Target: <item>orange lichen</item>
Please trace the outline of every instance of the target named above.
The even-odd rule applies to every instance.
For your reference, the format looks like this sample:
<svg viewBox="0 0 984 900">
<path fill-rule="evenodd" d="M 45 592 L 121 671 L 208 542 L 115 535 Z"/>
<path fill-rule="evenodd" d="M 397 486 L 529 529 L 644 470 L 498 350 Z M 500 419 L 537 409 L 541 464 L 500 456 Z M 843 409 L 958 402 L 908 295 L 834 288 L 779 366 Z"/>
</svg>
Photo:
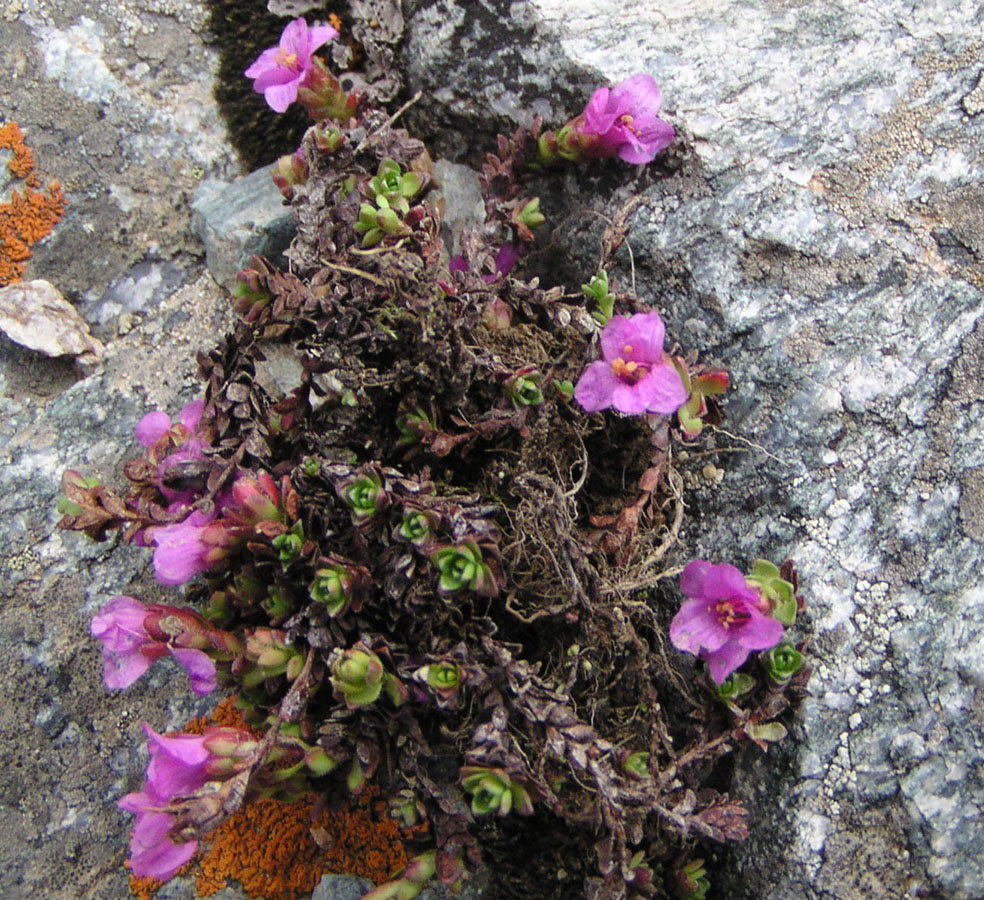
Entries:
<svg viewBox="0 0 984 900">
<path fill-rule="evenodd" d="M 197 880 L 198 896 L 208 897 L 227 885 L 228 878 L 237 881 L 249 897 L 262 897 L 268 900 L 292 900 L 314 889 L 326 873 L 359 875 L 375 882 L 386 881 L 409 861 L 398 823 L 386 814 L 386 805 L 378 800 L 378 790 L 370 785 L 358 800 L 340 810 L 319 812 L 317 799 L 312 796 L 299 801 L 288 802 L 266 799 L 251 803 L 209 835 L 210 845 L 198 862 L 202 871 Z"/>
<path fill-rule="evenodd" d="M 13 155 L 7 166 L 12 176 L 24 181 L 24 191 L 11 190 L 9 202 L 0 203 L 0 287 L 18 280 L 23 276 L 26 261 L 31 255 L 30 248 L 49 233 L 62 216 L 66 202 L 61 186 L 55 181 L 40 191 L 40 180 L 36 172 L 33 154 L 24 142 L 22 131 L 14 121 L 0 127 L 0 149 L 10 150 Z"/>
<path fill-rule="evenodd" d="M 360 796 L 338 809 L 327 809 L 314 795 L 292 802 L 264 799 L 251 802 L 204 838 L 198 860 L 180 871 L 197 871 L 197 895 L 206 899 L 226 886 L 230 879 L 240 884 L 248 897 L 269 900 L 293 900 L 315 888 L 325 873 L 357 875 L 378 883 L 388 880 L 409 861 L 403 840 L 412 834 L 391 817 L 376 785 L 369 784 Z M 191 720 L 181 731 L 200 735 L 211 724 L 247 728 L 231 697 L 218 705 L 211 715 Z M 153 879 L 130 877 L 130 892 L 139 900 L 152 900 L 161 883 Z M 420 826 L 411 833 L 419 838 Z"/>
</svg>

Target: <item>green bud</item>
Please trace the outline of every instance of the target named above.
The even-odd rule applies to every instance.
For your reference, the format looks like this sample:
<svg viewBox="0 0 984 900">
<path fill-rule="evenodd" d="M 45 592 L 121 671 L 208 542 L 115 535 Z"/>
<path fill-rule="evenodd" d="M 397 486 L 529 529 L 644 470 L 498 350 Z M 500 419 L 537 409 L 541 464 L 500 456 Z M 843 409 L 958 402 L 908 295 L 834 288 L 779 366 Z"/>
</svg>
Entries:
<svg viewBox="0 0 984 900">
<path fill-rule="evenodd" d="M 378 656 L 367 648 L 361 649 L 357 646 L 342 652 L 337 658 L 332 668 L 331 679 L 337 699 L 343 699 L 348 709 L 353 709 L 371 704 L 377 700 L 382 691 L 384 670 L 382 663 Z"/>
<path fill-rule="evenodd" d="M 309 588 L 310 596 L 317 602 L 325 604 L 328 614 L 332 616 L 340 616 L 352 607 L 358 580 L 348 566 L 339 563 L 317 569 L 315 577 Z"/>
<path fill-rule="evenodd" d="M 778 685 L 786 684 L 795 674 L 801 670 L 805 662 L 803 654 L 796 649 L 792 644 L 784 642 L 764 653 L 761 657 L 766 668 L 769 678 Z"/>
<path fill-rule="evenodd" d="M 303 664 L 303 658 L 300 652 L 288 643 L 286 632 L 264 627 L 257 627 L 252 633 L 247 635 L 244 656 L 252 664 L 252 668 L 247 669 L 243 678 L 243 685 L 247 688 L 255 687 L 268 678 L 284 674 L 292 681 Z"/>
<path fill-rule="evenodd" d="M 271 619 L 282 619 L 287 616 L 292 612 L 293 607 L 283 590 L 277 587 L 271 587 L 266 598 L 262 602 L 262 607 Z"/>
<path fill-rule="evenodd" d="M 710 884 L 702 859 L 697 859 L 689 862 L 674 873 L 674 893 L 678 900 L 704 900 L 710 888 Z"/>
<path fill-rule="evenodd" d="M 388 498 L 382 487 L 382 480 L 376 472 L 369 472 L 353 478 L 340 488 L 341 499 L 348 505 L 351 511 L 353 522 L 358 525 L 366 522 L 388 503 Z"/>
<path fill-rule="evenodd" d="M 321 467 L 319 461 L 312 457 L 308 457 L 303 462 L 303 469 L 306 475 L 310 477 L 315 477 L 319 475 Z"/>
<path fill-rule="evenodd" d="M 537 227 L 545 222 L 545 217 L 540 211 L 540 200 L 538 197 L 529 201 L 517 215 L 515 220 L 531 229 Z"/>
<path fill-rule="evenodd" d="M 398 529 L 399 535 L 418 547 L 426 545 L 431 539 L 440 520 L 439 514 L 429 510 L 412 510 L 406 512 Z"/>
<path fill-rule="evenodd" d="M 314 127 L 313 134 L 315 145 L 322 152 L 328 154 L 334 153 L 341 145 L 344 139 L 341 131 L 335 125 L 327 125 L 320 123 Z"/>
<path fill-rule="evenodd" d="M 720 699 L 725 702 L 732 703 L 752 690 L 756 684 L 755 678 L 745 673 L 734 672 L 722 683 L 716 686 L 716 691 Z"/>
<path fill-rule="evenodd" d="M 748 582 L 759 589 L 770 603 L 772 616 L 788 627 L 794 623 L 797 611 L 797 605 L 793 585 L 780 577 L 779 569 L 773 563 L 763 559 L 759 559 L 754 562 L 752 573 L 745 578 Z"/>
<path fill-rule="evenodd" d="M 467 589 L 492 597 L 498 591 L 490 567 L 484 562 L 481 550 L 475 542 L 467 541 L 459 545 L 443 547 L 431 553 L 430 559 L 440 572 L 439 589 L 447 593 Z"/>
<path fill-rule="evenodd" d="M 540 373 L 533 370 L 521 374 L 517 373 L 507 384 L 510 398 L 517 407 L 525 407 L 539 404 L 543 402 L 543 394 L 539 384 L 543 377 Z"/>
<path fill-rule="evenodd" d="M 467 766 L 460 770 L 461 783 L 465 791 L 472 795 L 471 810 L 476 815 L 484 815 L 492 813 L 502 816 L 506 815 L 514 808 L 519 815 L 529 815 L 533 812 L 532 802 L 528 793 L 523 786 L 512 780 L 503 769 Z"/>
<path fill-rule="evenodd" d="M 300 555 L 304 544 L 304 531 L 302 522 L 296 521 L 289 532 L 279 535 L 272 540 L 273 548 L 278 549 L 280 561 L 285 564 L 290 563 Z"/>
<path fill-rule="evenodd" d="M 358 759 L 354 759 L 345 783 L 352 794 L 359 794 L 366 784 L 366 779 L 360 763 Z"/>
<path fill-rule="evenodd" d="M 622 762 L 623 769 L 631 776 L 637 779 L 644 780 L 649 777 L 649 772 L 648 765 L 650 754 L 647 752 L 638 751 L 627 754 L 624 758 Z"/>
<path fill-rule="evenodd" d="M 598 308 L 591 313 L 594 319 L 601 325 L 606 325 L 613 315 L 615 296 L 609 292 L 609 280 L 606 270 L 600 269 L 597 275 L 593 277 L 589 283 L 581 285 L 582 291 L 589 300 L 593 300 Z"/>
<path fill-rule="evenodd" d="M 423 436 L 434 430 L 434 425 L 424 411 L 418 407 L 411 412 L 407 412 L 397 418 L 397 426 L 401 435 L 397 441 L 397 446 L 406 446 L 418 443 Z"/>
<path fill-rule="evenodd" d="M 574 393 L 574 385 L 572 381 L 568 380 L 557 382 L 555 382 L 555 386 L 560 394 L 566 401 L 570 401 L 573 397 Z"/>
</svg>

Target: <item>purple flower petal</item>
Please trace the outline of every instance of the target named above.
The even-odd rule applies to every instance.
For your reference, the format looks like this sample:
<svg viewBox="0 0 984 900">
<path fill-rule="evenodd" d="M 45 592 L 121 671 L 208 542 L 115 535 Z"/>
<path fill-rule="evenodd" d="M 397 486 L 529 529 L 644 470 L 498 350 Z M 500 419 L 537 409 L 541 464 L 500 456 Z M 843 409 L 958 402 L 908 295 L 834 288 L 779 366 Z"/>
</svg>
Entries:
<svg viewBox="0 0 984 900">
<path fill-rule="evenodd" d="M 704 599 L 691 599 L 684 603 L 671 622 L 669 633 L 671 642 L 676 648 L 696 655 L 702 648 L 712 651 L 719 649 L 728 639 L 728 631 L 721 626 L 717 616 Z"/>
<path fill-rule="evenodd" d="M 752 650 L 765 650 L 778 644 L 784 634 L 781 622 L 760 612 L 761 595 L 737 568 L 727 564 L 715 565 L 700 559 L 688 564 L 681 576 L 681 590 L 691 599 L 684 603 L 671 624 L 670 631 L 671 642 L 679 649 L 699 655 L 707 662 L 711 676 L 716 683 L 721 684 L 729 674 L 743 664 Z"/>
<path fill-rule="evenodd" d="M 171 427 L 171 419 L 167 414 L 161 411 L 155 411 L 142 416 L 135 429 L 135 435 L 138 441 L 145 447 L 152 447 Z"/>
<path fill-rule="evenodd" d="M 334 27 L 330 26 L 320 25 L 309 28 L 309 52 L 311 53 L 338 36 L 338 32 Z"/>
<path fill-rule="evenodd" d="M 733 672 L 747 660 L 750 651 L 734 640 L 723 645 L 717 650 L 713 652 L 706 651 L 701 654 L 707 663 L 710 674 L 715 683 L 720 684 Z"/>
<path fill-rule="evenodd" d="M 633 342 L 636 338 L 636 330 L 631 323 L 629 318 L 617 314 L 611 318 L 602 331 L 601 344 L 603 359 L 609 364 L 617 358 L 625 358 L 625 346 L 633 347 Z"/>
<path fill-rule="evenodd" d="M 685 403 L 688 395 L 679 373 L 671 363 L 667 362 L 653 367 L 647 375 L 635 385 L 635 392 L 641 401 L 646 412 L 670 415 Z"/>
<path fill-rule="evenodd" d="M 195 649 L 185 649 L 177 648 L 172 650 L 171 654 L 180 665 L 185 669 L 189 676 L 193 692 L 200 696 L 209 695 L 217 686 L 217 674 L 214 661 L 203 651 Z"/>
<path fill-rule="evenodd" d="M 143 727 L 148 739 L 148 746 L 151 759 L 147 771 L 147 789 L 150 794 L 169 799 L 176 795 L 191 793 L 204 785 L 208 779 L 206 765 L 211 755 L 204 745 L 204 737 L 186 734 L 171 736 L 159 735 L 144 721 Z"/>
<path fill-rule="evenodd" d="M 611 406 L 614 391 L 620 383 L 612 368 L 607 362 L 599 360 L 592 363 L 582 374 L 575 387 L 574 397 L 581 406 L 589 413 L 596 412 Z"/>
<path fill-rule="evenodd" d="M 296 100 L 301 79 L 297 78 L 288 83 L 280 85 L 271 85 L 263 90 L 264 96 L 267 103 L 275 112 L 282 113 Z"/>
<path fill-rule="evenodd" d="M 283 52 L 289 54 L 296 54 L 298 58 L 305 57 L 310 54 L 310 46 L 308 26 L 305 19 L 299 17 L 287 24 L 282 33 L 279 45 Z"/>
<path fill-rule="evenodd" d="M 131 855 L 130 859 L 131 871 L 136 877 L 149 877 L 164 881 L 172 877 L 178 869 L 192 859 L 197 851 L 197 841 L 174 843 L 171 835 L 175 821 L 165 813 L 146 812 L 138 814 L 131 837 Z"/>
<path fill-rule="evenodd" d="M 269 69 L 277 68 L 277 60 L 280 53 L 280 47 L 265 49 L 257 59 L 244 73 L 246 77 L 255 79 Z"/>
<path fill-rule="evenodd" d="M 181 585 L 209 567 L 204 557 L 210 548 L 202 541 L 202 533 L 206 526 L 195 526 L 190 519 L 175 525 L 154 528 L 152 538 L 156 546 L 153 558 L 156 577 L 160 583 L 168 585 Z"/>
<path fill-rule="evenodd" d="M 119 596 L 114 598 L 99 611 L 90 624 L 90 633 L 102 643 L 103 673 L 105 687 L 112 689 L 122 689 L 130 686 L 148 670 L 156 657 L 162 655 L 145 629 L 143 623 L 149 611 L 143 604 L 131 597 Z"/>
<path fill-rule="evenodd" d="M 652 363 L 662 359 L 664 350 L 665 328 L 663 321 L 657 312 L 636 313 L 627 320 L 631 334 L 626 336 L 626 342 L 633 348 L 627 355 L 620 353 L 625 359 L 629 359 Z"/>
<path fill-rule="evenodd" d="M 740 630 L 737 640 L 744 647 L 750 650 L 762 650 L 769 649 L 779 643 L 783 635 L 783 625 L 777 620 L 769 616 L 764 615 L 755 610 L 749 610 L 751 614 L 748 623 Z"/>
<path fill-rule="evenodd" d="M 204 408 L 204 401 L 200 399 L 192 402 L 183 407 L 180 412 L 177 420 L 188 429 L 188 431 L 194 434 L 200 422 Z"/>
</svg>

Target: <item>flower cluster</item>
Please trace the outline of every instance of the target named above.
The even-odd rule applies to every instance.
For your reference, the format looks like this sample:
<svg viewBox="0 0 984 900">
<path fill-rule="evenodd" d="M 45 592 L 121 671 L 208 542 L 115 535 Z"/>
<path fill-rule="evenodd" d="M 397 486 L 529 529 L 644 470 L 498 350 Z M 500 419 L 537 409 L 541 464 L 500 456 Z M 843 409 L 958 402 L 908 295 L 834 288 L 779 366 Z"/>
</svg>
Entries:
<svg viewBox="0 0 984 900">
<path fill-rule="evenodd" d="M 255 257 L 235 293 L 240 325 L 198 358 L 206 396 L 177 413 L 151 412 L 135 428 L 143 454 L 125 464 L 125 495 L 74 471 L 64 474 L 63 525 L 102 541 L 113 529 L 151 553 L 158 582 L 185 589 L 188 605 L 171 606 L 115 596 L 92 619 L 108 689 L 126 688 L 167 655 L 187 672 L 193 692 L 234 691 L 246 726 L 164 736 L 146 726 L 150 758 L 145 784 L 118 804 L 135 815 L 130 862 L 134 875 L 166 879 L 195 855 L 200 836 L 257 798 L 365 792 L 380 772 L 390 792 L 382 805 L 433 843 L 369 898 L 416 897 L 431 879 L 454 885 L 482 864 L 483 816 L 497 820 L 492 862 L 517 883 L 516 861 L 501 850 L 517 816 L 532 816 L 559 829 L 559 849 L 592 839 L 599 871 L 584 878 L 590 897 L 613 900 L 634 892 L 699 897 L 710 888 L 701 862 L 690 858 L 694 834 L 724 841 L 748 836 L 743 805 L 699 781 L 719 755 L 747 740 L 762 746 L 786 734 L 776 717 L 796 700 L 806 679 L 804 649 L 788 633 L 803 605 L 792 564 L 756 560 L 747 576 L 731 565 L 694 560 L 682 570 L 684 602 L 668 627 L 671 644 L 706 663 L 709 678 L 700 695 L 663 696 L 690 661 L 665 654 L 652 610 L 622 603 L 630 590 L 662 600 L 652 561 L 671 553 L 684 512 L 685 453 L 714 453 L 728 375 L 668 341 L 663 317 L 610 274 L 624 232 L 615 224 L 604 235 L 602 259 L 579 294 L 544 286 L 521 269 L 549 212 L 528 186 L 562 165 L 608 158 L 646 165 L 674 139 L 655 80 L 644 73 L 595 91 L 585 109 L 556 132 L 523 126 L 485 157 L 480 177 L 487 222 L 460 234 L 458 257 L 445 248 L 433 166 L 424 146 L 364 96 L 348 93 L 318 51 L 337 31 L 299 19 L 245 72 L 275 111 L 299 102 L 315 122 L 297 149 L 273 166 L 273 179 L 300 217 L 286 273 Z M 271 351 L 291 357 L 276 391 L 257 375 Z M 559 856 L 521 873 L 550 876 Z M 600 669 L 622 661 L 618 679 Z"/>
</svg>

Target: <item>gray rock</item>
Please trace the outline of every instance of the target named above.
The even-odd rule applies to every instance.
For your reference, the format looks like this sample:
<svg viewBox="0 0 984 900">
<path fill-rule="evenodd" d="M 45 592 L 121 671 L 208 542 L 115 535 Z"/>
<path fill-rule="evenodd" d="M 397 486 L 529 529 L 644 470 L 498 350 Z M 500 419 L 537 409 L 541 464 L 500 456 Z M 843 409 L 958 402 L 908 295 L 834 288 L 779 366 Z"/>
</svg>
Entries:
<svg viewBox="0 0 984 900">
<path fill-rule="evenodd" d="M 154 294 L 155 305 L 196 275 L 201 247 L 190 226 L 189 194 L 207 176 L 230 180 L 240 171 L 213 94 L 215 50 L 205 43 L 206 5 L 198 0 L 128 0 L 96 4 L 75 0 L 20 0 L 2 5 L 3 46 L 9 75 L 0 91 L 3 116 L 18 123 L 35 155 L 42 182 L 60 180 L 69 202 L 65 214 L 50 236 L 35 247 L 26 276 L 51 280 L 70 301 L 95 310 L 89 321 L 107 321 L 102 301 L 116 284 L 123 290 L 130 270 L 141 264 L 158 265 L 168 285 Z"/>
<path fill-rule="evenodd" d="M 282 195 L 271 179 L 271 167 L 266 167 L 228 183 L 210 180 L 203 183 L 195 193 L 192 204 L 195 228 L 205 247 L 207 267 L 215 280 L 229 289 L 235 286 L 237 273 L 247 265 L 252 254 L 260 254 L 277 263 L 296 231 L 292 212 L 284 203 Z"/>
<path fill-rule="evenodd" d="M 753 838 L 733 851 L 717 884 L 722 896 L 765 900 L 929 897 L 968 900 L 984 895 L 984 783 L 980 774 L 984 630 L 982 465 L 984 458 L 982 357 L 984 260 L 980 237 L 983 119 L 974 116 L 981 75 L 979 4 L 821 3 L 636 4 L 623 0 L 533 0 L 526 2 L 412 0 L 407 5 L 407 87 L 427 93 L 418 107 L 446 137 L 543 112 L 555 126 L 579 111 L 594 84 L 615 82 L 643 68 L 657 76 L 679 140 L 668 156 L 671 173 L 646 189 L 629 238 L 635 261 L 615 274 L 665 311 L 670 335 L 729 366 L 733 375 L 727 426 L 744 452 L 720 456 L 724 483 L 697 487 L 685 554 L 746 564 L 759 555 L 796 560 L 811 600 L 815 673 L 791 743 L 741 760 L 739 786 L 752 811 Z M 583 277 L 593 270 L 599 230 L 585 210 L 613 208 L 612 186 L 633 176 L 611 163 L 595 195 L 565 181 L 566 205 L 552 214 L 582 221 L 565 245 L 580 258 Z"/>
<path fill-rule="evenodd" d="M 310 900 L 359 900 L 362 896 L 373 888 L 373 884 L 369 880 L 355 876 L 339 875 L 325 875 L 315 889 Z"/>
</svg>

